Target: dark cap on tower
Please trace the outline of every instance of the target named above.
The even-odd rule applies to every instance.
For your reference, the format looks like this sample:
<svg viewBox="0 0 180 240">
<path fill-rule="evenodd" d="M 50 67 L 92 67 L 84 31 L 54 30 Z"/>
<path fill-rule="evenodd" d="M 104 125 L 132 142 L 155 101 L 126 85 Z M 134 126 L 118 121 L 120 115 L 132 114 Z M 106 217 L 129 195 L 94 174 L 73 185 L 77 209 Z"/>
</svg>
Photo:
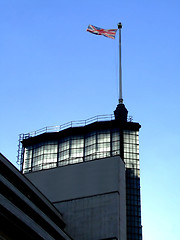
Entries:
<svg viewBox="0 0 180 240">
<path fill-rule="evenodd" d="M 118 120 L 122 122 L 127 122 L 127 117 L 128 111 L 125 106 L 124 104 L 118 104 L 115 111 L 114 110 L 115 120 Z"/>
</svg>

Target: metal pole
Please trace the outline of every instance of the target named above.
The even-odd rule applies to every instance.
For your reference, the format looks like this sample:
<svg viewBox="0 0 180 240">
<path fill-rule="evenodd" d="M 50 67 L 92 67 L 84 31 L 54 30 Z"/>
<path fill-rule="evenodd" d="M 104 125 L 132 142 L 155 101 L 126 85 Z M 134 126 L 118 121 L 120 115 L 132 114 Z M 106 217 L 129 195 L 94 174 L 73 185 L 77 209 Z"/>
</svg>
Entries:
<svg viewBox="0 0 180 240">
<path fill-rule="evenodd" d="M 122 74 L 121 59 L 121 32 L 122 24 L 120 23 L 118 23 L 119 35 L 119 104 L 123 104 L 122 91 Z"/>
</svg>

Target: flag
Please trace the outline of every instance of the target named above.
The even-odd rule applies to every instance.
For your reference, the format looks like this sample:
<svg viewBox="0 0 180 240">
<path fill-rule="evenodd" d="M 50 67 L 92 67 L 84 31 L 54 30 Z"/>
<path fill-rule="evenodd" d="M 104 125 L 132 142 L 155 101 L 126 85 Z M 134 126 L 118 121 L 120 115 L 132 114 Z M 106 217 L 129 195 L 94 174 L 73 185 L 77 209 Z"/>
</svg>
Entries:
<svg viewBox="0 0 180 240">
<path fill-rule="evenodd" d="M 88 32 L 98 35 L 102 35 L 109 38 L 114 39 L 115 39 L 115 37 L 116 31 L 119 29 L 103 29 L 98 27 L 92 26 L 94 25 L 89 25 L 87 29 Z"/>
</svg>

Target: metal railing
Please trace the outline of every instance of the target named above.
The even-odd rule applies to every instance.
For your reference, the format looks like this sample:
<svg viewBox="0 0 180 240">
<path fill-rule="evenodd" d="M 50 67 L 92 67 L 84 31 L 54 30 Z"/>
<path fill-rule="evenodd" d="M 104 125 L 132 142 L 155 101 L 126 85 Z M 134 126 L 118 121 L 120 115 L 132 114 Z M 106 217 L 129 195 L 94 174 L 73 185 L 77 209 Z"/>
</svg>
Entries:
<svg viewBox="0 0 180 240">
<path fill-rule="evenodd" d="M 44 133 L 54 132 L 58 132 L 64 130 L 68 128 L 75 127 L 82 127 L 90 124 L 95 122 L 108 121 L 113 120 L 115 119 L 113 114 L 108 114 L 110 115 L 100 115 L 84 120 L 75 121 L 71 121 L 61 125 L 57 126 L 49 126 L 39 129 L 35 131 L 23 134 L 19 134 L 21 135 L 21 138 L 26 139 L 28 138 L 37 136 Z"/>
</svg>

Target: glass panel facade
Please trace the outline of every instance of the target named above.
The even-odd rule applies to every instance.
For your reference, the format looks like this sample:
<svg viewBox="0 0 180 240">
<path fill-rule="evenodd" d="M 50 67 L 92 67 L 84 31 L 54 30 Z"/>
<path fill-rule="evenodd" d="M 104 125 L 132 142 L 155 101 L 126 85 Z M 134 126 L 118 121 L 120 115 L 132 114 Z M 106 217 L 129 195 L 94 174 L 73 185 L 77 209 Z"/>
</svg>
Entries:
<svg viewBox="0 0 180 240">
<path fill-rule="evenodd" d="M 72 136 L 72 137 L 61 139 L 58 145 L 59 149 L 57 158 L 58 164 L 58 166 L 61 166 L 71 164 L 78 163 L 83 161 L 83 154 L 84 144 L 84 140 L 83 136 Z"/>
<path fill-rule="evenodd" d="M 142 240 L 141 217 L 140 195 L 140 178 L 139 157 L 139 135 L 138 131 L 135 131 L 125 130 L 123 134 L 124 142 L 124 159 L 126 167 L 126 195 L 127 201 L 126 205 L 127 211 L 127 235 L 128 233 L 127 239 L 130 240 L 137 240 L 135 239 Z"/>
<path fill-rule="evenodd" d="M 112 130 L 108 129 L 104 130 L 93 131 L 85 135 L 79 135 L 66 137 L 61 139 L 57 141 L 53 141 L 45 142 L 28 147 L 25 148 L 24 157 L 23 172 L 36 171 L 49 168 L 82 162 L 107 157 L 118 155 L 120 154 L 120 136 L 118 128 Z"/>
<path fill-rule="evenodd" d="M 49 142 L 45 142 L 31 146 L 32 150 L 31 161 L 31 168 L 28 170 L 35 171 L 51 168 L 57 166 L 57 141 L 47 141 Z M 25 151 L 26 153 L 26 149 L 25 147 Z"/>
</svg>

